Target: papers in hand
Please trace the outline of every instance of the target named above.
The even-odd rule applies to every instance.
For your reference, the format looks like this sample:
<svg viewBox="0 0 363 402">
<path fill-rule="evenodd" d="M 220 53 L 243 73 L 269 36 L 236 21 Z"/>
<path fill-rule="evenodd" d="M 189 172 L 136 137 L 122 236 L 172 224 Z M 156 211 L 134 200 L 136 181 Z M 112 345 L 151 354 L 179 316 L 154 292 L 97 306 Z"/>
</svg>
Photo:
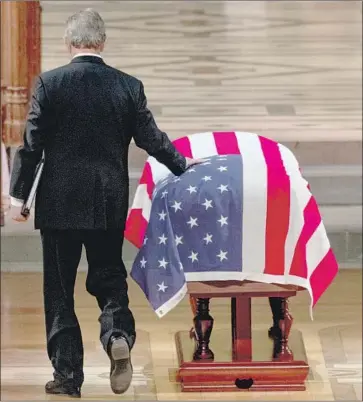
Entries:
<svg viewBox="0 0 363 402">
<path fill-rule="evenodd" d="M 27 217 L 30 213 L 30 211 L 34 202 L 41 177 L 44 166 L 44 156 L 39 163 L 36 170 L 34 177 L 34 181 L 27 199 L 24 203 L 22 207 L 21 214 L 25 217 Z"/>
</svg>

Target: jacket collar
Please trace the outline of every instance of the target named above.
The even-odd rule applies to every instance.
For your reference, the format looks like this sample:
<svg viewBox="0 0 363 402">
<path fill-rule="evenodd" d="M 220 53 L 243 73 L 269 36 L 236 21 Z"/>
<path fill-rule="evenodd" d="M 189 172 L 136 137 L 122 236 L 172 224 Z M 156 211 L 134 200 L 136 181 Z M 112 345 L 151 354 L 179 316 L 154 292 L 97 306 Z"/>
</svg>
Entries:
<svg viewBox="0 0 363 402">
<path fill-rule="evenodd" d="M 72 58 L 71 63 L 81 63 L 88 62 L 101 64 L 105 64 L 105 63 L 100 55 L 89 53 L 80 53 L 78 54 Z"/>
</svg>

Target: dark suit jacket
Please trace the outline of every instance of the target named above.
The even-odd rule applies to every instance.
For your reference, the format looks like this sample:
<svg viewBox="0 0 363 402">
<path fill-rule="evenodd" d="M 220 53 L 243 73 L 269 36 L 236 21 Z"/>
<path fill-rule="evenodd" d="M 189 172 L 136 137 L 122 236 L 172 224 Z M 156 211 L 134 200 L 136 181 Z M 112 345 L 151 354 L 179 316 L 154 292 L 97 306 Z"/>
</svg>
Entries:
<svg viewBox="0 0 363 402">
<path fill-rule="evenodd" d="M 177 175 L 182 174 L 186 168 L 186 159 L 177 152 L 165 133 L 159 130 L 150 111 L 149 112 L 142 82 L 135 78 L 105 64 L 101 58 L 90 56 L 80 56 L 73 59 L 71 63 L 40 75 L 36 82 L 24 135 L 24 145 L 17 150 L 14 160 L 10 188 L 10 195 L 15 198 L 25 200 L 30 192 L 36 167 L 44 150 L 45 160 L 43 174 L 38 190 L 35 206 L 35 229 L 123 229 L 127 215 L 129 186 L 128 169 L 128 151 L 130 142 L 133 137 L 136 145 L 142 148 Z"/>
</svg>

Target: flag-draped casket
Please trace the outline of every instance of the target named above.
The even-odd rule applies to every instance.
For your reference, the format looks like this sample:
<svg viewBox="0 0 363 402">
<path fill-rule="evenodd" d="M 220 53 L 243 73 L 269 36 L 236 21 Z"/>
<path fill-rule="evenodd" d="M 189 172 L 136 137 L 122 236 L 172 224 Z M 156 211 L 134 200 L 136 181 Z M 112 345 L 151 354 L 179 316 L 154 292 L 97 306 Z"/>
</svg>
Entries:
<svg viewBox="0 0 363 402">
<path fill-rule="evenodd" d="M 205 158 L 205 162 L 191 168 L 178 178 L 173 175 L 167 169 L 150 156 L 146 162 L 127 221 L 125 235 L 139 250 L 131 271 L 132 278 L 139 284 L 157 315 L 161 317 L 171 310 L 185 295 L 188 281 L 250 280 L 260 282 L 295 285 L 308 289 L 314 306 L 337 274 L 338 266 L 330 246 L 317 204 L 311 193 L 307 182 L 301 174 L 297 160 L 289 149 L 279 143 L 252 133 L 239 132 L 194 134 L 174 141 L 175 147 L 186 157 Z"/>
</svg>

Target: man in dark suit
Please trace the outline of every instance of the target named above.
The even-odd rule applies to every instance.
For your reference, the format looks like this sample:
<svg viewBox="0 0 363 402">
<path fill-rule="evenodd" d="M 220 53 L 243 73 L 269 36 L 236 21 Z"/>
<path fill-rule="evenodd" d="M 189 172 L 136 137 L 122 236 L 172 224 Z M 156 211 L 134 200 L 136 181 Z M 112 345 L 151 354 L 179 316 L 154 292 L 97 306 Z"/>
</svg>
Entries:
<svg viewBox="0 0 363 402">
<path fill-rule="evenodd" d="M 199 161 L 188 160 L 178 153 L 164 132 L 159 130 L 148 107 L 142 82 L 137 79 L 107 65 L 100 56 L 106 39 L 104 23 L 98 12 L 88 9 L 71 16 L 67 23 L 65 40 L 73 61 L 69 64 L 40 75 L 36 81 L 25 129 L 24 142 L 15 155 L 11 177 L 12 215 L 16 221 L 25 221 L 19 209 L 29 194 L 36 168 L 44 152 L 45 164 L 35 203 L 35 228 L 40 229 L 43 247 L 44 281 L 44 300 L 48 354 L 54 369 L 54 380 L 46 383 L 46 393 L 80 397 L 83 380 L 83 348 L 80 328 L 74 309 L 74 286 L 83 244 L 85 246 L 88 262 L 87 291 L 95 297 L 101 310 L 99 320 L 101 328 L 100 339 L 111 361 L 110 383 L 114 393 L 123 393 L 128 389 L 132 378 L 132 367 L 130 353 L 135 341 L 135 323 L 129 305 L 126 270 L 122 260 L 123 235 L 128 208 L 129 183 L 128 172 L 128 152 L 131 139 L 177 175 L 183 174 L 187 167 Z"/>
</svg>

